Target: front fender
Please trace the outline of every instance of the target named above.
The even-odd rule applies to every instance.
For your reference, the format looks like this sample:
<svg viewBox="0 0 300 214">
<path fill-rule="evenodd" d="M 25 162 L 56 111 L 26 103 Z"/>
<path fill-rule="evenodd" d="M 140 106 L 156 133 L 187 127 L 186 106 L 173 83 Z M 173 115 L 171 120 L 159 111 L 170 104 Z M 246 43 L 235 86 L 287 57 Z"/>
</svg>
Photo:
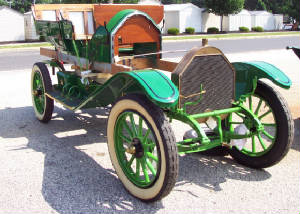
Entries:
<svg viewBox="0 0 300 214">
<path fill-rule="evenodd" d="M 254 88 L 253 81 L 255 78 L 260 79 L 265 78 L 270 80 L 275 84 L 283 88 L 288 89 L 289 89 L 292 83 L 288 76 L 286 75 L 279 69 L 273 65 L 265 62 L 259 61 L 254 61 L 250 62 L 236 62 L 232 63 L 233 67 L 235 68 L 236 74 L 236 81 L 235 92 L 236 90 L 235 97 L 237 101 L 241 96 L 242 95 L 253 92 L 253 86 Z"/>
<path fill-rule="evenodd" d="M 172 83 L 170 79 L 162 73 L 158 71 L 154 70 L 141 70 L 139 71 L 121 72 L 116 74 L 107 81 L 101 87 L 97 89 L 79 106 L 75 109 L 90 107 L 96 103 L 99 106 L 105 106 L 114 102 L 120 97 L 125 94 L 132 93 L 137 93 L 146 95 L 148 99 L 158 106 L 162 108 L 170 108 L 177 104 L 178 100 L 179 94 L 177 87 Z"/>
</svg>

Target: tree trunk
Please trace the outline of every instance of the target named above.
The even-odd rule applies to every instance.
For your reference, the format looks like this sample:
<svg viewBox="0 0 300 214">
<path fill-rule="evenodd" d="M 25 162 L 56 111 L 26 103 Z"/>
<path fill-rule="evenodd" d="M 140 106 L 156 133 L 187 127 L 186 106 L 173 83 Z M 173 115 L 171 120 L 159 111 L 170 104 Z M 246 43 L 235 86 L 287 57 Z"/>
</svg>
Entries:
<svg viewBox="0 0 300 214">
<path fill-rule="evenodd" d="M 224 15 L 222 15 L 221 18 L 221 32 L 223 32 L 223 19 Z"/>
</svg>

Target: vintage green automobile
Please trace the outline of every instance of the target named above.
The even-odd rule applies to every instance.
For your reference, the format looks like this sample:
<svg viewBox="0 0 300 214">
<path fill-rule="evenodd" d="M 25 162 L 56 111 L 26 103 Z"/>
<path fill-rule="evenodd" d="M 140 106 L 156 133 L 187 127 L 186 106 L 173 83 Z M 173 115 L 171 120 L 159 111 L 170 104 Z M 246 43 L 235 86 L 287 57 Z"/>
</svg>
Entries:
<svg viewBox="0 0 300 214">
<path fill-rule="evenodd" d="M 207 45 L 190 49 L 179 63 L 170 62 L 161 59 L 161 32 L 158 24 L 163 18 L 161 6 L 105 5 L 35 5 L 32 9 L 34 14 L 37 32 L 53 44 L 55 49 L 41 49 L 41 55 L 49 56 L 51 60 L 35 63 L 32 70 L 31 87 L 33 107 L 38 120 L 45 123 L 51 119 L 55 101 L 72 110 L 100 107 L 112 105 L 108 119 L 107 130 L 107 141 L 111 160 L 119 178 L 129 193 L 144 201 L 153 201 L 158 200 L 169 194 L 175 184 L 178 173 L 178 154 L 197 153 L 227 152 L 238 162 L 248 167 L 257 168 L 269 167 L 279 162 L 287 153 L 293 140 L 294 132 L 294 125 L 287 103 L 279 93 L 261 79 L 269 79 L 276 85 L 286 89 L 290 88 L 292 82 L 284 73 L 274 66 L 265 62 L 238 62 L 230 63 L 219 49 Z M 186 133 L 184 139 L 177 140 L 170 124 L 173 120 L 178 120 L 190 126 L 192 130 Z M 52 84 L 48 68 L 52 68 L 53 75 L 57 75 L 57 84 Z M 66 64 L 72 65 L 70 69 L 66 69 Z"/>
</svg>

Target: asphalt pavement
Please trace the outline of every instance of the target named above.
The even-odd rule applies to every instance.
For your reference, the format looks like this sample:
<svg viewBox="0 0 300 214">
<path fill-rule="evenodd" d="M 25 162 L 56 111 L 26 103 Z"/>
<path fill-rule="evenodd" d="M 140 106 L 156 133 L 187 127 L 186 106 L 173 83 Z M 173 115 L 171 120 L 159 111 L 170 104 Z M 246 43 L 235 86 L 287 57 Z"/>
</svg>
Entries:
<svg viewBox="0 0 300 214">
<path fill-rule="evenodd" d="M 104 213 L 152 213 L 163 214 L 167 213 L 178 214 L 186 213 L 191 214 L 195 213 L 210 214 L 218 213 L 227 214 L 250 214 L 255 213 L 278 214 L 294 214 L 300 212 L 300 165 L 300 144 L 299 131 L 300 81 L 299 74 L 300 60 L 290 51 L 279 49 L 264 51 L 253 51 L 225 54 L 230 61 L 263 60 L 274 64 L 283 70 L 292 80 L 294 84 L 289 91 L 277 88 L 285 97 L 292 111 L 295 124 L 295 138 L 291 149 L 286 157 L 278 164 L 270 168 L 259 170 L 251 169 L 238 164 L 229 156 L 221 157 L 212 157 L 195 154 L 179 156 L 179 175 L 175 188 L 167 197 L 160 201 L 153 203 L 144 203 L 128 194 L 117 177 L 110 161 L 106 143 L 106 125 L 109 108 L 101 108 L 72 112 L 59 105 L 55 106 L 53 118 L 48 124 L 42 124 L 36 120 L 32 107 L 30 91 L 30 67 L 26 63 L 33 63 L 38 57 L 30 52 L 0 50 L 0 159 L 1 163 L 0 172 L 0 213 L 6 214 L 29 213 L 91 214 Z M 172 127 L 178 141 L 187 127 L 180 123 L 173 122 Z M 18 67 L 19 61 L 24 55 L 25 59 L 22 67 Z M 169 57 L 177 62 L 180 58 Z M 12 59 L 7 61 L 5 56 Z"/>
<path fill-rule="evenodd" d="M 274 50 L 278 50 L 283 49 L 287 46 L 296 46 L 300 47 L 300 36 L 274 36 L 276 37 L 265 38 L 261 38 L 227 39 L 210 39 L 208 43 L 209 45 L 217 47 L 221 50 L 226 54 L 248 52 L 259 51 Z M 48 59 L 48 58 L 39 55 L 39 48 L 23 48 L 19 49 L 4 49 L 0 50 L 0 71 L 11 70 L 20 70 L 30 68 L 32 68 L 32 65 L 36 62 Z M 162 51 L 190 50 L 193 47 L 201 45 L 201 40 L 182 40 L 178 41 L 168 40 L 162 42 Z M 177 52 L 173 53 L 167 53 L 163 54 L 163 58 L 176 58 L 181 57 L 186 53 L 182 52 Z"/>
<path fill-rule="evenodd" d="M 248 52 L 259 51 L 274 50 L 278 50 L 286 48 L 286 46 L 293 46 L 300 47 L 300 36 L 282 36 L 278 37 L 272 37 L 268 38 L 266 37 L 256 38 L 222 39 L 209 39 L 207 44 L 219 48 L 222 52 L 226 54 Z M 176 50 L 189 50 L 196 46 L 201 46 L 201 40 L 194 40 L 176 41 L 168 40 L 163 42 L 163 51 Z M 168 53 L 163 55 L 164 58 L 182 57 L 184 53 Z"/>
</svg>

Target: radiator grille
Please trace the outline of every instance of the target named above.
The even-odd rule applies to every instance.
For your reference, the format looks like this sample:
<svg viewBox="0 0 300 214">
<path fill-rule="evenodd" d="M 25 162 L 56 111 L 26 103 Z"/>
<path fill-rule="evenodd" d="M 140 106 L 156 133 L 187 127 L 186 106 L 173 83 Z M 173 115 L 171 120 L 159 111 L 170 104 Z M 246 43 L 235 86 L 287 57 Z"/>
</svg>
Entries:
<svg viewBox="0 0 300 214">
<path fill-rule="evenodd" d="M 186 97 L 190 95 L 200 93 L 200 84 L 202 84 L 203 88 L 206 92 L 203 96 L 201 102 L 195 105 L 187 105 L 187 114 L 193 114 L 200 113 L 211 110 L 217 110 L 231 107 L 231 102 L 234 97 L 234 72 L 228 62 L 224 59 L 223 55 L 207 55 L 205 56 L 195 56 L 192 61 L 182 73 L 181 73 L 179 81 L 180 81 L 180 94 Z M 199 95 L 188 98 L 181 97 L 180 104 L 182 108 L 185 102 L 193 102 L 199 99 Z"/>
</svg>

